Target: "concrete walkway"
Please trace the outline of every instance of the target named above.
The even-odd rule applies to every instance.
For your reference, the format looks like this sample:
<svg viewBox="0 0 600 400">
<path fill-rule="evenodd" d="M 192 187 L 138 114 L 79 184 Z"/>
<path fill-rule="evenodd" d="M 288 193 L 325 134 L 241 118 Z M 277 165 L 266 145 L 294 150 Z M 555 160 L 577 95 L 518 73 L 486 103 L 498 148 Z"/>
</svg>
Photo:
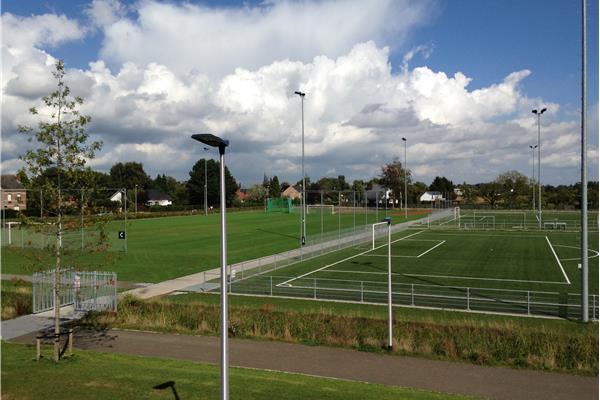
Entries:
<svg viewBox="0 0 600 400">
<path fill-rule="evenodd" d="M 339 248 L 359 240 L 368 240 L 371 236 L 371 230 L 335 239 L 300 249 L 295 249 L 290 251 L 230 265 L 230 270 L 236 270 L 243 280 L 245 270 L 260 270 L 264 266 L 270 269 L 272 265 L 283 260 L 297 260 L 310 254 L 321 254 L 325 251 Z M 137 284 L 125 281 L 126 286 L 135 288 L 120 293 L 120 296 L 130 294 L 145 299 L 163 295 L 178 291 L 199 291 L 212 286 L 207 286 L 207 282 L 220 277 L 220 267 L 154 284 Z M 53 326 L 53 310 L 44 313 L 28 315 L 1 322 L 0 337 L 5 340 L 11 339 L 29 333 L 33 333 Z M 392 230 L 396 232 L 414 225 L 419 225 L 426 221 L 440 219 L 452 214 L 452 210 L 445 210 L 424 218 L 393 225 Z M 73 306 L 61 307 L 61 318 L 62 322 L 80 319 L 84 313 L 74 313 Z M 10 275 L 2 274 L 1 279 L 17 279 L 32 278 L 22 275 Z M 119 287 L 123 287 L 123 283 L 119 283 Z"/>
<path fill-rule="evenodd" d="M 249 270 L 262 272 L 261 268 L 266 267 L 265 271 L 270 270 L 279 261 L 282 267 L 288 265 L 282 260 L 300 260 L 307 257 L 319 255 L 342 248 L 359 241 L 369 241 L 373 232 L 369 230 L 315 244 L 273 255 L 229 265 L 229 269 L 236 271 L 238 279 L 244 279 L 244 272 Z M 122 293 L 120 295 L 131 294 L 143 299 L 164 295 L 178 291 L 200 291 L 205 290 L 208 281 L 217 279 L 220 275 L 220 267 L 158 283 L 144 287 L 136 288 Z M 423 224 L 430 221 L 435 221 L 453 215 L 452 208 L 434 213 L 423 218 L 392 225 L 392 234 L 414 226 L 428 226 Z M 211 284 L 210 289 L 214 288 L 215 284 Z"/>
<path fill-rule="evenodd" d="M 464 363 L 440 361 L 370 353 L 338 348 L 302 345 L 278 342 L 230 339 L 230 365 L 234 366 L 290 372 L 415 388 L 451 393 L 488 397 L 494 399 L 527 400 L 598 399 L 598 378 L 504 368 L 478 366 Z M 114 329 L 102 332 L 81 331 L 77 333 L 74 342 L 76 347 L 90 350 L 214 363 L 219 363 L 220 350 L 218 337 L 206 337 L 119 330 Z M 32 344 L 34 337 L 25 335 L 15 341 Z"/>
<path fill-rule="evenodd" d="M 26 315 L 9 320 L 2 321 L 0 332 L 0 339 L 5 340 L 9 340 L 21 336 L 29 334 L 33 334 L 33 338 L 40 331 L 46 330 L 54 326 L 54 310 L 50 310 L 42 313 Z M 61 319 L 61 324 L 82 318 L 85 314 L 82 312 L 75 312 L 74 308 L 71 304 L 70 306 L 61 307 L 60 313 Z"/>
</svg>

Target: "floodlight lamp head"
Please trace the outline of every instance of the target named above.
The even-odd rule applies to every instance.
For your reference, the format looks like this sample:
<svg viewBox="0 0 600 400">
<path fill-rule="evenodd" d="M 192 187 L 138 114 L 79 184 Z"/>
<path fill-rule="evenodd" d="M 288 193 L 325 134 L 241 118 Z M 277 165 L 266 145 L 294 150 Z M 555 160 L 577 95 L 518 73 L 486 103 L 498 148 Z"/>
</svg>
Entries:
<svg viewBox="0 0 600 400">
<path fill-rule="evenodd" d="M 543 114 L 546 110 L 547 112 L 547 108 L 543 108 L 542 110 L 541 108 L 540 114 Z"/>
<path fill-rule="evenodd" d="M 201 134 L 195 134 L 191 136 L 193 139 L 198 141 L 206 145 L 213 147 L 218 147 L 220 155 L 225 153 L 225 147 L 229 146 L 229 141 L 221 138 L 215 135 L 207 133 Z"/>
<path fill-rule="evenodd" d="M 537 114 L 538 114 L 538 110 L 537 109 L 533 109 L 532 112 L 532 113 Z"/>
<path fill-rule="evenodd" d="M 402 137 L 402 141 L 406 141 L 405 142 L 408 140 L 404 137 Z"/>
<path fill-rule="evenodd" d="M 299 91 L 295 91 L 294 93 L 302 97 L 306 96 L 305 95 L 305 93 Z"/>
</svg>

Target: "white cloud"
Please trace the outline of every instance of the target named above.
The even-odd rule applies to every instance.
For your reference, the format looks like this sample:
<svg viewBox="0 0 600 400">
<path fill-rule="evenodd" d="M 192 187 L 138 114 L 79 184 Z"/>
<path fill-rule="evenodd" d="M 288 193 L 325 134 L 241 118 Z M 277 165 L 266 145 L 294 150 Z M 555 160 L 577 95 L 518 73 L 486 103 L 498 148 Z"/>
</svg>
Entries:
<svg viewBox="0 0 600 400">
<path fill-rule="evenodd" d="M 392 31 L 403 36 L 424 19 L 425 2 L 347 2 L 344 8 L 337 2 L 279 2 L 256 8 L 226 9 L 145 1 L 138 3 L 137 20 L 128 19 L 118 2 L 94 1 L 87 13 L 106 34 L 101 59 L 92 62 L 86 70 L 68 70 L 68 82 L 74 94 L 86 97 L 82 111 L 92 116 L 89 133 L 105 142 L 105 149 L 90 165 L 106 170 L 117 161 L 142 161 L 150 174 L 167 173 L 184 180 L 195 161 L 205 155 L 189 135 L 207 130 L 232 140 L 226 161 L 234 175 L 247 185 L 261 180 L 264 172 L 294 183 L 300 176 L 300 99 L 292 93 L 296 90 L 306 91 L 305 105 L 306 173 L 314 179 L 328 173 L 345 174 L 348 179 L 372 177 L 380 173 L 381 165 L 405 154 L 401 137 L 408 137 L 408 164 L 415 174 L 414 178 L 428 183 L 436 174 L 473 182 L 488 180 L 509 169 L 518 169 L 529 175 L 531 154 L 528 146 L 537 140 L 537 119 L 528 111 L 539 103 L 549 106 L 543 120 L 543 164 L 548 178 L 569 182 L 577 179 L 578 121 L 560 121 L 555 115 L 560 105 L 526 97 L 520 84 L 531 72 L 527 70 L 515 71 L 498 83 L 474 90 L 468 89 L 472 78 L 460 72 L 451 76 L 424 66 L 408 69 L 408 62 L 418 51 L 426 55 L 430 48 L 415 48 L 405 55 L 406 68 L 393 74 L 390 62 L 391 49 L 376 43 Z M 41 45 L 33 39 L 14 48 L 3 43 L 2 52 L 10 56 L 10 78 L 4 81 L 2 107 L 3 152 L 2 168 L 15 169 L 17 153 L 24 142 L 14 134 L 17 124 L 36 124 L 26 110 L 52 87 L 50 71 L 55 58 L 37 47 Z M 398 13 L 407 17 L 402 23 L 394 22 L 389 30 L 381 26 Z M 348 18 L 348 24 L 338 34 L 337 18 Z M 367 18 L 373 21 L 361 30 L 359 22 Z M 590 150 L 597 165 L 597 143 Z M 49 34 L 76 40 L 77 35 Z M 305 35 L 319 35 L 319 40 L 307 40 Z M 61 29 L 52 24 L 46 29 Z M 297 28 L 310 25 L 311 30 Z"/>
<path fill-rule="evenodd" d="M 85 12 L 95 26 L 100 27 L 114 24 L 126 15 L 126 6 L 118 0 L 93 0 L 87 8 Z"/>
<path fill-rule="evenodd" d="M 345 54 L 357 43 L 371 39 L 383 42 L 386 38 L 393 37 L 393 42 L 401 46 L 411 29 L 421 24 L 433 14 L 431 1 L 398 0 L 298 1 L 266 2 L 260 6 L 250 7 L 226 8 L 208 7 L 188 3 L 174 4 L 148 0 L 140 2 L 135 19 L 115 18 L 113 2 L 95 1 L 92 14 L 97 24 L 103 26 L 105 38 L 101 53 L 103 59 L 118 67 L 129 60 L 143 66 L 151 62 L 167 65 L 177 73 L 201 72 L 213 77 L 219 77 L 232 72 L 237 68 L 255 69 L 278 60 L 290 59 L 308 62 L 318 55 L 336 57 Z"/>
<path fill-rule="evenodd" d="M 78 22 L 68 18 L 64 15 L 45 14 L 37 16 L 25 17 L 16 16 L 9 13 L 2 13 L 2 39 L 3 45 L 9 48 L 18 49 L 23 47 L 47 45 L 56 46 L 64 42 L 81 39 L 85 36 L 85 29 L 80 26 Z"/>
</svg>

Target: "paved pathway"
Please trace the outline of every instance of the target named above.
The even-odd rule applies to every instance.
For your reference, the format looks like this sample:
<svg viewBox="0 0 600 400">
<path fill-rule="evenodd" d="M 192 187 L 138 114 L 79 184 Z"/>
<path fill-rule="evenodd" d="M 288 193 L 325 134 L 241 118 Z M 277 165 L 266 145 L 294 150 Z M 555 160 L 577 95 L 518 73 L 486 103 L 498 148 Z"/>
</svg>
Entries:
<svg viewBox="0 0 600 400">
<path fill-rule="evenodd" d="M 311 254 L 321 254 L 343 247 L 361 240 L 370 240 L 372 233 L 370 230 L 339 238 L 335 238 L 326 242 L 306 246 L 301 249 L 296 249 L 273 255 L 229 265 L 230 270 L 236 270 L 238 279 L 244 279 L 244 270 L 260 271 L 262 267 L 276 265 L 278 260 L 298 260 L 302 257 Z M 145 299 L 178 291 L 197 291 L 204 290 L 205 283 L 220 277 L 220 267 L 197 273 L 147 286 L 134 289 L 125 292 L 121 294 L 132 294 L 140 298 Z M 397 232 L 416 225 L 422 225 L 440 219 L 453 215 L 453 209 L 446 209 L 419 219 L 392 225 L 392 232 Z"/>
<path fill-rule="evenodd" d="M 377 354 L 330 347 L 310 346 L 278 342 L 230 339 L 230 364 L 234 366 L 290 372 L 423 389 L 444 392 L 488 397 L 495 399 L 525 400 L 598 399 L 598 378 L 491 367 L 485 367 L 462 363 Z M 76 347 L 100 351 L 214 363 L 219 363 L 219 338 L 118 330 L 110 330 L 102 332 L 78 332 L 74 341 Z M 19 342 L 32 343 L 35 335 L 17 338 Z"/>
</svg>

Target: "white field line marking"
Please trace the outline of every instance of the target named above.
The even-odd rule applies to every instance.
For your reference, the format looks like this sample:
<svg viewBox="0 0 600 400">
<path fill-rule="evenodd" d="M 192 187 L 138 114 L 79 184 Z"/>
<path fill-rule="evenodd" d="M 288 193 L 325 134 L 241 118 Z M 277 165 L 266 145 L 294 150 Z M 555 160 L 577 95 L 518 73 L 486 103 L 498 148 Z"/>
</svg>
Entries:
<svg viewBox="0 0 600 400">
<path fill-rule="evenodd" d="M 572 284 L 571 283 L 555 251 L 552 245 L 547 236 L 546 237 L 547 242 L 550 247 L 551 250 L 554 255 L 557 262 L 568 284 Z"/>
<path fill-rule="evenodd" d="M 419 277 L 440 278 L 451 279 L 474 280 L 489 281 L 510 282 L 531 283 L 554 284 L 565 285 L 569 283 L 563 282 L 548 281 L 526 280 L 495 278 L 469 277 L 459 276 L 434 275 L 426 274 L 395 273 L 392 273 L 392 275 L 397 275 Z M 344 270 L 327 270 L 326 272 L 340 273 L 349 274 L 364 274 L 383 275 L 387 275 L 387 272 L 354 271 Z M 372 283 L 380 283 L 382 282 L 376 281 L 365 281 Z"/>
<path fill-rule="evenodd" d="M 444 240 L 442 241 L 436 245 L 432 247 L 424 252 L 418 255 L 417 258 L 419 258 L 428 253 L 436 248 L 440 246 L 446 242 L 446 240 Z"/>
<path fill-rule="evenodd" d="M 509 237 L 514 238 L 512 237 L 525 238 L 543 238 L 547 237 L 543 235 L 516 235 L 508 233 L 509 234 L 480 234 L 466 233 L 468 232 L 462 233 L 454 233 L 438 231 L 429 231 L 430 235 L 453 236 L 476 237 Z"/>
<path fill-rule="evenodd" d="M 443 222 L 439 224 L 440 226 L 456 220 L 456 218 L 453 218 L 453 219 Z"/>
<path fill-rule="evenodd" d="M 486 278 L 474 277 L 452 276 L 437 275 L 421 274 L 402 274 L 406 276 L 425 277 L 439 278 L 454 279 L 476 280 L 491 281 L 512 282 L 531 283 L 535 283 L 556 284 L 571 284 L 564 282 L 542 281 L 530 280 L 505 279 L 499 278 Z"/>
<path fill-rule="evenodd" d="M 281 286 L 285 285 L 292 286 L 288 283 L 298 279 L 299 279 L 314 273 L 346 261 L 365 254 L 377 249 L 387 246 L 387 243 L 377 247 L 374 249 L 370 249 L 352 256 L 346 258 L 327 265 L 312 271 L 311 271 L 278 284 L 275 286 Z M 394 243 L 416 235 L 421 233 L 425 231 L 420 231 L 396 240 L 391 242 Z"/>
<path fill-rule="evenodd" d="M 369 257 L 385 257 L 387 258 L 389 256 L 382 254 L 365 254 L 362 256 Z M 392 255 L 392 258 L 418 258 L 418 256 L 397 255 L 396 255 Z"/>
<path fill-rule="evenodd" d="M 588 254 L 588 259 L 599 257 L 600 255 L 599 251 L 594 250 L 592 249 L 588 249 L 588 252 L 592 252 L 596 254 L 589 256 Z M 554 247 L 560 247 L 571 248 L 579 250 L 581 250 L 581 248 L 577 246 L 562 245 L 554 244 Z M 561 259 L 561 261 L 574 261 L 582 259 L 578 257 L 575 258 Z"/>
<path fill-rule="evenodd" d="M 403 255 L 392 255 L 392 258 L 419 258 L 423 255 L 434 249 L 447 241 L 445 240 L 436 240 L 426 239 L 422 240 L 416 239 L 409 239 L 406 241 L 436 242 L 437 244 L 419 255 L 415 256 Z M 388 257 L 387 254 L 365 254 L 362 256 L 371 257 Z"/>
</svg>

